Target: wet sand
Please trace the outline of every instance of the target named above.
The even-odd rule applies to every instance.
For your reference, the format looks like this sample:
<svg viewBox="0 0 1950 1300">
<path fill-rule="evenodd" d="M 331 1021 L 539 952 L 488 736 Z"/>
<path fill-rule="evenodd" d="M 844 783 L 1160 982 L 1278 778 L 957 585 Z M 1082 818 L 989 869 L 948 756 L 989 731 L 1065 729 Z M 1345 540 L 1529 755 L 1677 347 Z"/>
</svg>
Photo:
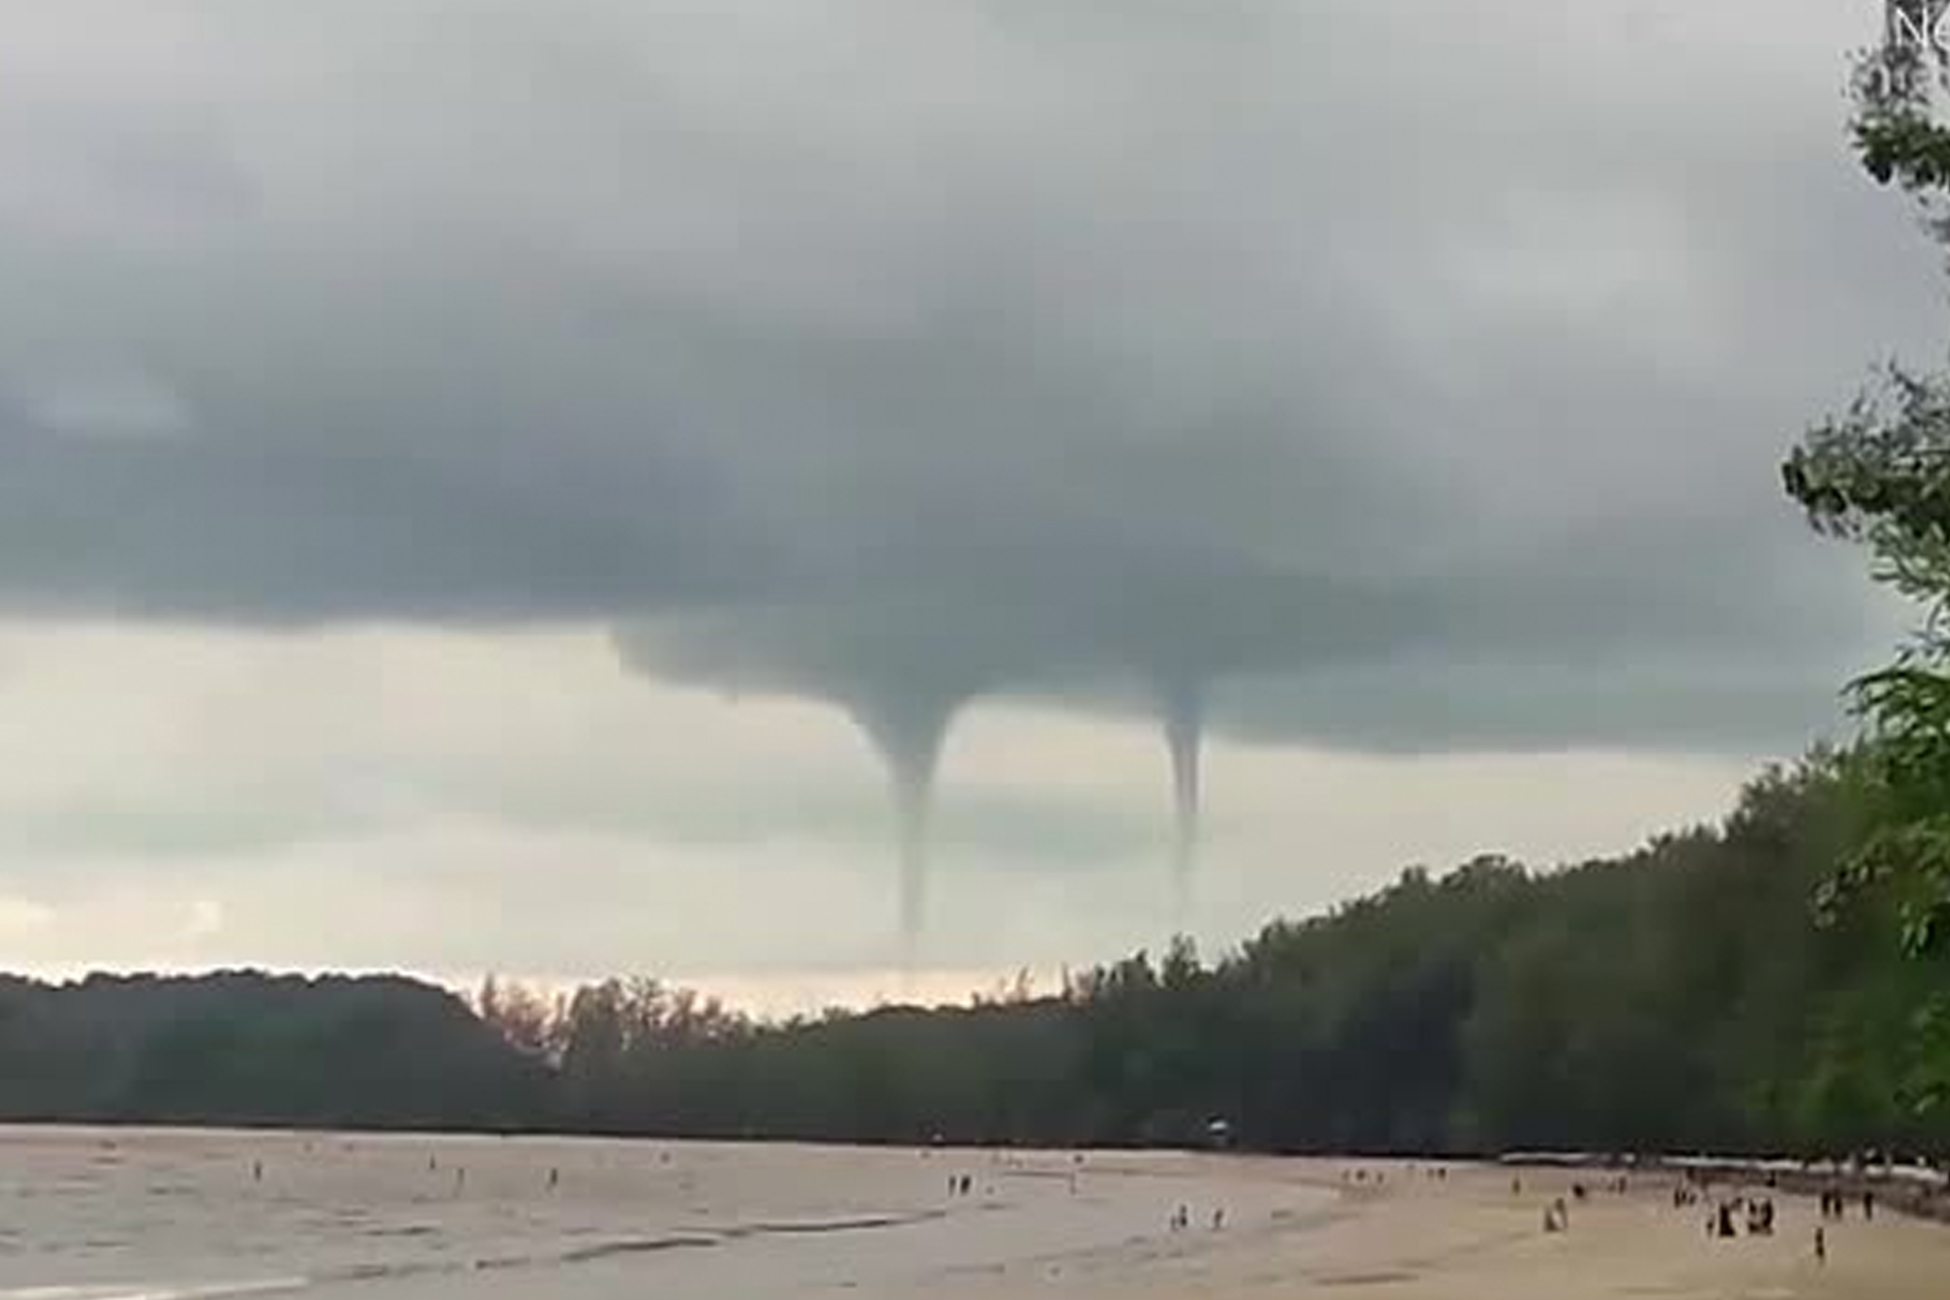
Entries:
<svg viewBox="0 0 1950 1300">
<path fill-rule="evenodd" d="M 1775 1200 L 1777 1220 L 1773 1237 L 1716 1239 L 1707 1236 L 1708 1203 L 1675 1209 L 1671 1202 L 1672 1177 L 1635 1176 L 1626 1195 L 1594 1190 L 1583 1204 L 1572 1199 L 1573 1183 L 1595 1187 L 1605 1177 L 1564 1171 L 1450 1167 L 1446 1180 L 1432 1181 L 1423 1168 L 1367 1165 L 1387 1172 L 1385 1184 L 1348 1187 L 1332 1216 L 1301 1231 L 1246 1232 L 1178 1258 L 1135 1259 L 1068 1296 L 1354 1297 L 1372 1300 L 1592 1300 L 1602 1297 L 1662 1297 L 1671 1300 L 1927 1300 L 1950 1294 L 1950 1228 L 1881 1211 L 1868 1223 L 1852 1202 L 1846 1222 L 1827 1224 L 1828 1261 L 1818 1265 L 1812 1245 L 1819 1218 L 1814 1201 L 1752 1189 Z M 1543 1207 L 1559 1195 L 1570 1205 L 1570 1229 L 1557 1235 L 1543 1232 Z M 1299 1176 L 1338 1186 L 1349 1165 L 1308 1164 Z M 1522 1178 L 1523 1192 L 1512 1194 L 1512 1176 Z M 1261 1176 L 1295 1177 L 1292 1169 Z"/>
<path fill-rule="evenodd" d="M 1512 1170 L 1450 1166 L 1442 1179 L 1420 1166 L 1202 1156 L 818 1149 L 804 1147 L 391 1137 L 0 1130 L 0 1300 L 169 1300 L 251 1294 L 341 1295 L 376 1300 L 706 1298 L 898 1300 L 1125 1300 L 1129 1297 L 1360 1297 L 1364 1300 L 1567 1300 L 1620 1296 L 1750 1300 L 1932 1300 L 1950 1293 L 1950 1229 L 1888 1213 L 1828 1226 L 1828 1266 L 1813 1261 L 1814 1202 L 1780 1194 L 1774 1238 L 1708 1239 L 1706 1205 L 1673 1209 L 1670 1178 L 1636 1175 L 1629 1195 L 1597 1191 L 1577 1204 L 1569 1188 L 1599 1177 L 1562 1170 L 1522 1170 L 1523 1192 L 1512 1194 Z M 1571 1202 L 1569 1231 L 1545 1234 L 1542 1207 L 1559 1194 Z M 967 1174 L 970 1195 L 950 1195 L 949 1180 Z M 1191 1226 L 1170 1226 L 1182 1204 Z"/>
</svg>

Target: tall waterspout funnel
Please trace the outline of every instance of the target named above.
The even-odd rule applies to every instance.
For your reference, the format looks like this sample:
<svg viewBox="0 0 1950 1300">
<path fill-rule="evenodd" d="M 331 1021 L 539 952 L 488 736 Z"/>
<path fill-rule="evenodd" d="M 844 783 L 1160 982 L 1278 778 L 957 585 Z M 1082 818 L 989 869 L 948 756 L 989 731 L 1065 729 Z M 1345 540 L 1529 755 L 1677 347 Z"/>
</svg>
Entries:
<svg viewBox="0 0 1950 1300">
<path fill-rule="evenodd" d="M 1167 689 L 1164 698 L 1164 730 L 1171 764 L 1174 816 L 1172 862 L 1174 921 L 1181 930 L 1188 923 L 1199 838 L 1201 802 L 1201 755 L 1204 714 L 1203 694 L 1197 685 L 1186 683 Z"/>
<path fill-rule="evenodd" d="M 930 836 L 936 781 L 941 753 L 958 701 L 908 699 L 899 702 L 881 701 L 855 707 L 852 714 L 886 764 L 895 820 L 895 834 L 899 879 L 898 913 L 903 964 L 910 973 L 914 969 L 926 921 Z"/>
</svg>

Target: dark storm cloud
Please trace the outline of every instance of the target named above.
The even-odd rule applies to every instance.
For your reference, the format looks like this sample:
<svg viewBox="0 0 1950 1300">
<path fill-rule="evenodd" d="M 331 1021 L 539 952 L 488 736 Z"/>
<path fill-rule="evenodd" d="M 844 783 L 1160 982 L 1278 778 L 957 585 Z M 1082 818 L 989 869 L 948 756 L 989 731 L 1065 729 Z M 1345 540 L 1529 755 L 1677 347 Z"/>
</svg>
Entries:
<svg viewBox="0 0 1950 1300">
<path fill-rule="evenodd" d="M 1871 357 L 1931 336 L 1930 253 L 1849 167 L 1839 125 L 1842 54 L 1874 14 L 1780 17 L 1777 6 L 1639 6 L 1615 20 L 1533 0 L 1455 4 L 1008 5 L 957 0 L 822 6 L 362 3 L 306 28 L 301 6 L 174 3 L 85 41 L 86 4 L 32 21 L 0 92 L 0 116 L 46 124 L 31 144 L 0 136 L 16 186 L 0 210 L 0 596 L 24 609 L 95 609 L 254 623 L 356 618 L 625 620 L 631 662 L 679 680 L 834 696 L 888 735 L 985 692 L 1033 691 L 1114 707 L 1215 678 L 1219 725 L 1387 747 L 1460 743 L 1764 743 L 1801 729 L 1874 634 L 1847 557 L 1816 554 L 1775 492 L 1771 461 L 1808 415 L 1843 399 Z M 85 394 L 149 392 L 158 430 L 131 437 L 118 403 Z"/>
<path fill-rule="evenodd" d="M 0 479 L 0 581 L 15 609 L 35 614 L 96 612 L 278 624 L 380 618 L 415 618 L 479 622 L 581 614 L 736 590 L 754 569 L 734 562 L 743 545 L 713 512 L 711 481 L 680 460 L 635 456 L 626 468 L 642 482 L 632 501 L 581 491 L 575 477 L 475 453 L 447 463 L 359 446 L 357 435 L 312 440 L 211 432 L 120 438 L 48 433 L 24 424 L 0 439 L 8 467 Z M 640 557 L 661 552 L 695 554 L 684 567 L 644 565 Z"/>
</svg>

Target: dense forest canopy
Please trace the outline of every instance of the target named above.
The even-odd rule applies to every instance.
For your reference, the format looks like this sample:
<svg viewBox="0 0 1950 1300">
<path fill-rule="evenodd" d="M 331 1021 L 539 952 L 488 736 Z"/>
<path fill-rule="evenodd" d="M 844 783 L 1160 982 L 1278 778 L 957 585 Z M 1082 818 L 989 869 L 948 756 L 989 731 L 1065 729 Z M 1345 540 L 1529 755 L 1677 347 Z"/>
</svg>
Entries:
<svg viewBox="0 0 1950 1300">
<path fill-rule="evenodd" d="M 1893 365 L 1842 414 L 1813 428 L 1781 467 L 1784 486 L 1819 531 L 1862 544 L 1871 555 L 1873 576 L 1919 606 L 1922 620 L 1894 662 L 1851 683 L 1849 690 L 1866 730 L 1853 767 L 1865 817 L 1827 893 L 1838 906 L 1868 891 L 1895 897 L 1905 951 L 1938 971 L 1950 946 L 1950 376 Z M 1925 226 L 1940 244 L 1950 245 L 1950 130 L 1942 110 L 1950 85 L 1950 15 L 1942 0 L 1888 0 L 1885 39 L 1856 58 L 1852 131 L 1859 162 L 1879 184 L 1898 187 L 1918 204 Z M 1950 1092 L 1950 993 L 1941 993 L 1913 1013 L 1909 1026 L 1927 1063 L 1912 1081 L 1924 1105 L 1940 1105 Z"/>
<path fill-rule="evenodd" d="M 1061 996 L 1007 998 L 965 1008 L 899 1009 L 759 1025 L 647 982 L 589 987 L 544 1015 L 534 998 L 499 990 L 484 1010 L 531 1054 L 558 1067 L 557 1122 L 618 1132 L 863 1140 L 1126 1144 L 1198 1141 L 1209 1118 L 1226 1117 L 1243 1145 L 1274 1150 L 1466 1153 L 1536 1146 L 1626 1150 L 1845 1151 L 1869 1146 L 1950 1150 L 1950 1117 L 1919 1107 L 1927 1058 L 1911 1028 L 1931 996 L 1935 971 L 1900 955 L 1896 903 L 1872 890 L 1821 924 L 1813 901 L 1870 816 L 1855 754 L 1824 753 L 1754 781 L 1724 825 L 1667 836 L 1627 857 L 1539 875 L 1498 856 L 1481 857 L 1439 878 L 1411 869 L 1389 888 L 1309 921 L 1276 923 L 1217 964 L 1203 965 L 1182 941 L 1156 961 L 1142 954 L 1073 979 Z"/>
<path fill-rule="evenodd" d="M 248 972 L 191 978 L 97 976 L 59 987 L 0 977 L 0 1119 L 356 1127 L 484 1127 L 529 1122 L 546 1099 L 547 1071 L 509 1048 L 459 997 L 411 980 L 273 977 Z"/>
</svg>

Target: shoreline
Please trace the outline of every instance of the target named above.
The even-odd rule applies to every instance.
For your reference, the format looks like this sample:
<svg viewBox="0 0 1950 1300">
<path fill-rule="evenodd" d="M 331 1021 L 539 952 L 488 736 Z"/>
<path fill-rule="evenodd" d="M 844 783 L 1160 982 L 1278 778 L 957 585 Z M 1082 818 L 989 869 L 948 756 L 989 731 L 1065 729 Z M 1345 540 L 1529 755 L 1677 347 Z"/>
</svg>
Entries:
<svg viewBox="0 0 1950 1300">
<path fill-rule="evenodd" d="M 1880 1178 L 1876 1195 L 1892 1212 L 1830 1220 L 1799 1193 L 1826 1170 L 1694 1157 L 1629 1162 L 1522 1152 L 1499 1160 L 1273 1157 L 1244 1153 L 861 1147 L 776 1143 L 584 1143 L 574 1138 L 505 1143 L 463 1135 L 68 1128 L 1 1129 L 0 1194 L 10 1182 L 35 1189 L 10 1226 L 54 1251 L 0 1256 L 0 1300 L 62 1286 L 126 1300 L 260 1277 L 268 1266 L 326 1295 L 355 1273 L 376 1300 L 615 1300 L 643 1293 L 811 1300 L 843 1287 L 865 1300 L 1185 1300 L 1291 1300 L 1314 1295 L 1400 1300 L 1615 1300 L 1652 1295 L 1790 1300 L 1926 1300 L 1950 1273 L 1950 1235 L 1903 1213 Z M 1714 1199 L 1754 1191 L 1773 1175 L 1778 1230 L 1721 1240 L 1709 1229 Z M 1715 1181 L 1705 1204 L 1675 1205 L 1669 1192 L 1682 1176 Z M 1539 1223 L 1559 1197 L 1571 1204 L 1557 1231 Z M 974 1174 L 974 1195 L 942 1190 L 959 1173 Z"/>
<path fill-rule="evenodd" d="M 1062 1145 L 962 1142 L 925 1143 L 758 1135 L 688 1135 L 537 1128 L 336 1126 L 242 1121 L 204 1122 L 131 1119 L 0 1119 L 0 1141 L 10 1134 L 119 1136 L 149 1134 L 162 1136 L 368 1140 L 392 1143 L 413 1140 L 652 1144 L 767 1149 L 893 1151 L 1061 1157 L 1090 1156 L 1211 1158 L 1320 1167 L 1374 1165 L 1383 1167 L 1577 1171 L 1650 1174 L 1770 1186 L 1798 1195 L 1818 1195 L 1826 1189 L 1854 1195 L 1871 1190 L 1892 1209 L 1950 1224 L 1950 1172 L 1919 1165 L 1868 1164 L 1788 1156 L 1765 1159 L 1734 1156 L 1531 1151 L 1490 1154 L 1298 1152 L 1194 1145 Z"/>
</svg>

